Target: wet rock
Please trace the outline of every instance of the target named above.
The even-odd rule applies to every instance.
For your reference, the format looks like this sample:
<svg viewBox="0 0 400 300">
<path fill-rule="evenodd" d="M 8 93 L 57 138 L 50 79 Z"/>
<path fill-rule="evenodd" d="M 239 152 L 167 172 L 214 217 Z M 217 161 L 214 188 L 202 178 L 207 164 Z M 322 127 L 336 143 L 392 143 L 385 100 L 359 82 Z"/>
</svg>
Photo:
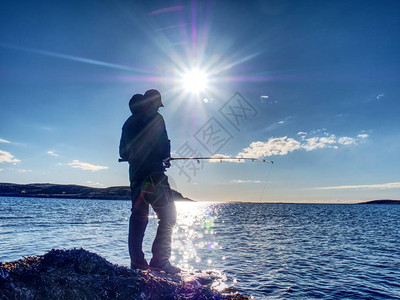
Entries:
<svg viewBox="0 0 400 300">
<path fill-rule="evenodd" d="M 193 272 L 187 275 L 170 275 L 158 272 L 133 270 L 112 264 L 100 256 L 82 249 L 73 249 L 71 250 L 53 250 L 41 256 L 29 257 L 13 262 L 5 263 L 0 263 L 0 299 L 153 299 L 249 299 L 230 287 L 225 290 L 218 292 L 212 288 L 212 277 L 203 278 L 201 274 Z"/>
</svg>

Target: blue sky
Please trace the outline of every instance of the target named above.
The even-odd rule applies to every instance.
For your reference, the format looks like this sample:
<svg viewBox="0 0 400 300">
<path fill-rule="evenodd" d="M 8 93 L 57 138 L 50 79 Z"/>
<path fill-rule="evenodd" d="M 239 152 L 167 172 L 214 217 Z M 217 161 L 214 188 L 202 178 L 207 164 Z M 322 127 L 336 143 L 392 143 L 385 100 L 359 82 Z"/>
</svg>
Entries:
<svg viewBox="0 0 400 300">
<path fill-rule="evenodd" d="M 16 1 L 3 4 L 0 21 L 0 182 L 29 183 L 36 182 L 67 183 L 103 187 L 128 184 L 127 164 L 117 164 L 119 139 L 122 124 L 129 115 L 128 102 L 132 95 L 154 87 L 162 93 L 164 106 L 160 111 L 165 118 L 174 156 L 185 154 L 265 157 L 274 161 L 273 165 L 261 162 L 186 164 L 175 162 L 168 173 L 171 185 L 195 200 L 223 201 L 317 202 L 342 203 L 385 198 L 399 199 L 400 183 L 398 154 L 400 149 L 399 97 L 400 93 L 400 26 L 399 1 L 150 1 L 145 4 L 134 1 L 86 1 Z M 200 93 L 189 92 L 182 82 L 182 75 L 196 68 L 207 74 L 207 85 Z"/>
</svg>

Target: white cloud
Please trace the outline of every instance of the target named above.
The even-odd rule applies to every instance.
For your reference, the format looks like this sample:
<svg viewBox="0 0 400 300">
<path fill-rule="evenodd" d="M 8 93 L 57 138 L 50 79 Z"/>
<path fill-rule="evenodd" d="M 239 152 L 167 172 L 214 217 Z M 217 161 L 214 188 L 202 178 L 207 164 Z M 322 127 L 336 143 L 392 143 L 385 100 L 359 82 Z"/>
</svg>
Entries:
<svg viewBox="0 0 400 300">
<path fill-rule="evenodd" d="M 278 127 L 282 126 L 284 124 L 288 124 L 292 118 L 292 116 L 288 116 L 281 120 L 276 122 L 262 129 L 263 132 L 272 130 L 277 128 Z"/>
<path fill-rule="evenodd" d="M 74 160 L 70 163 L 68 163 L 68 165 L 74 168 L 78 168 L 82 170 L 95 171 L 97 171 L 105 169 L 109 169 L 109 167 L 105 166 L 100 166 L 94 165 L 89 163 L 81 162 L 78 160 Z"/>
<path fill-rule="evenodd" d="M 237 156 L 250 157 L 257 157 L 255 158 L 277 155 L 285 155 L 296 150 L 302 149 L 308 151 L 313 151 L 313 150 L 329 148 L 334 149 L 339 149 L 339 146 L 356 146 L 360 139 L 364 139 L 368 137 L 366 134 L 358 135 L 357 138 L 347 137 L 341 137 L 337 138 L 334 134 L 330 134 L 321 130 L 318 130 L 313 132 L 324 136 L 317 136 L 306 138 L 304 131 L 297 134 L 300 135 L 299 140 L 285 136 L 276 138 L 271 138 L 266 142 L 259 141 L 251 143 L 249 147 L 243 149 Z"/>
<path fill-rule="evenodd" d="M 375 184 L 365 185 L 348 185 L 338 186 L 324 187 L 320 187 L 314 189 L 323 190 L 332 190 L 351 189 L 395 189 L 400 188 L 400 182 L 394 182 L 392 183 Z"/>
<path fill-rule="evenodd" d="M 230 182 L 235 183 L 261 183 L 261 181 L 255 180 L 243 180 L 237 179 L 239 180 L 233 180 Z"/>
<path fill-rule="evenodd" d="M 296 134 L 298 135 L 308 135 L 306 134 L 308 133 L 304 132 L 301 131 Z"/>
<path fill-rule="evenodd" d="M 356 136 L 359 138 L 362 139 L 368 138 L 370 136 L 367 134 L 360 134 Z"/>
<path fill-rule="evenodd" d="M 231 157 L 227 155 L 221 154 L 215 154 L 211 156 L 212 159 L 208 162 L 220 162 L 222 158 L 223 160 L 224 161 L 229 162 L 242 163 L 245 161 L 237 159 L 230 159 Z"/>
<path fill-rule="evenodd" d="M 222 154 L 215 154 L 210 157 L 216 159 L 225 158 L 230 158 L 230 156 Z"/>
<path fill-rule="evenodd" d="M 278 102 L 278 101 L 271 99 L 272 98 L 268 95 L 260 95 L 260 99 L 259 97 L 261 103 L 268 104 L 277 104 Z"/>
<path fill-rule="evenodd" d="M 90 186 L 99 187 L 103 187 L 104 185 L 98 182 L 88 181 L 85 182 Z"/>
<path fill-rule="evenodd" d="M 249 157 L 256 157 L 256 158 L 265 156 L 280 155 L 285 155 L 291 152 L 301 148 L 300 142 L 292 138 L 285 137 L 275 138 L 271 138 L 266 142 L 259 141 L 251 143 L 249 147 L 243 149 L 243 152 L 238 153 L 238 156 Z"/>
<path fill-rule="evenodd" d="M 17 169 L 16 171 L 19 173 L 31 173 L 32 171 L 33 170 L 25 169 Z"/>
<path fill-rule="evenodd" d="M 307 151 L 310 151 L 318 149 L 330 148 L 334 148 L 334 144 L 336 143 L 336 138 L 333 134 L 328 137 L 314 137 L 306 139 L 304 139 L 304 142 L 301 147 Z"/>
<path fill-rule="evenodd" d="M 9 163 L 17 163 L 21 161 L 17 159 L 12 155 L 12 154 L 6 151 L 0 150 L 0 163 L 6 162 Z"/>
<path fill-rule="evenodd" d="M 1 169 L 0 167 L 0 172 L 4 170 L 5 169 Z"/>
<path fill-rule="evenodd" d="M 10 141 L 0 138 L 0 143 L 10 143 Z"/>
<path fill-rule="evenodd" d="M 317 134 L 321 133 L 325 135 L 330 135 L 326 132 L 326 128 L 323 128 L 319 129 L 313 130 L 312 129 L 311 134 Z"/>
<path fill-rule="evenodd" d="M 49 150 L 48 152 L 47 150 L 47 154 L 51 156 L 58 157 L 59 155 L 53 151 Z"/>
<path fill-rule="evenodd" d="M 354 145 L 356 144 L 356 140 L 354 138 L 348 137 L 341 137 L 340 139 L 339 137 L 338 143 L 344 145 Z"/>
</svg>

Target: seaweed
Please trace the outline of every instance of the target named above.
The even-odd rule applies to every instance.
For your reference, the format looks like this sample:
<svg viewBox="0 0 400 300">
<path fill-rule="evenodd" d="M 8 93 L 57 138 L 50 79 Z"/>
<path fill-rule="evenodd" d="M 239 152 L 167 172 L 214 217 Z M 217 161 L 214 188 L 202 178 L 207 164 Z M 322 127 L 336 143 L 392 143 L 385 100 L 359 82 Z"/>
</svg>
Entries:
<svg viewBox="0 0 400 300">
<path fill-rule="evenodd" d="M 171 275 L 159 272 L 130 269 L 110 263 L 104 258 L 81 248 L 68 250 L 58 250 L 54 249 L 43 255 L 26 257 L 17 261 L 5 263 L 0 263 L 0 299 L 95 299 L 205 299 L 249 299 L 230 287 L 220 292 L 212 288 L 213 277 L 194 272 L 184 275 Z"/>
</svg>

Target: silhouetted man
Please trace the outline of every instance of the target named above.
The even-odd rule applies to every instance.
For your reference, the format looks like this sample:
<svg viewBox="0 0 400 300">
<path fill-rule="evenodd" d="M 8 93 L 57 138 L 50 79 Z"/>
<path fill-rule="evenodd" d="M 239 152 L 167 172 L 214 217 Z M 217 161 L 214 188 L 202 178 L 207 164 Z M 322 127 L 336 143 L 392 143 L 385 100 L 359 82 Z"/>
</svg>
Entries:
<svg viewBox="0 0 400 300">
<path fill-rule="evenodd" d="M 129 106 L 132 113 L 123 126 L 119 150 L 121 159 L 129 161 L 129 173 L 132 203 L 132 213 L 130 218 L 128 243 L 131 262 L 131 268 L 148 269 L 149 267 L 142 250 L 142 244 L 145 231 L 148 222 L 149 204 L 151 205 L 159 220 L 156 236 L 152 246 L 153 257 L 150 262 L 150 268 L 164 271 L 168 273 L 179 273 L 180 269 L 171 265 L 169 261 L 171 254 L 172 231 L 176 220 L 176 211 L 167 177 L 164 173 L 165 169 L 169 167 L 170 149 L 170 142 L 168 138 L 163 117 L 158 113 L 158 109 L 163 106 L 160 93 L 156 90 L 148 90 L 144 95 L 136 94 L 130 99 Z"/>
</svg>

